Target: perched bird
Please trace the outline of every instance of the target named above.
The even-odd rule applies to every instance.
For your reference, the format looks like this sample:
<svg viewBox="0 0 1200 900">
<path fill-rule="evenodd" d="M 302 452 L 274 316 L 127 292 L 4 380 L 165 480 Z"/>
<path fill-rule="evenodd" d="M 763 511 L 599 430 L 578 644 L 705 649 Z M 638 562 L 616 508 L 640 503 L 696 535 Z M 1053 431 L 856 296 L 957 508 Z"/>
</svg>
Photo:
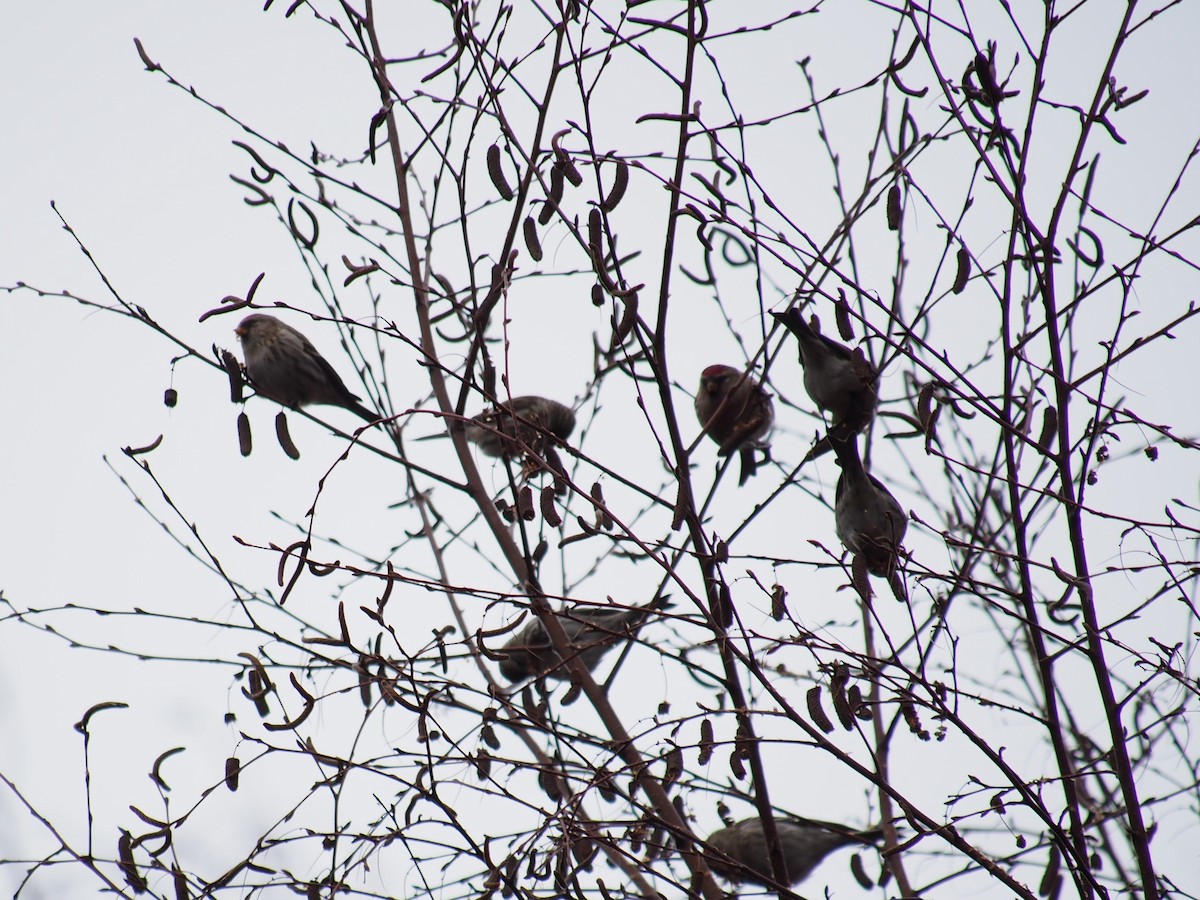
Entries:
<svg viewBox="0 0 1200 900">
<path fill-rule="evenodd" d="M 253 389 L 262 396 L 294 409 L 315 404 L 341 406 L 371 423 L 380 420 L 381 415 L 364 407 L 359 398 L 350 392 L 334 369 L 303 334 L 275 317 L 262 314 L 253 314 L 244 318 L 235 330 L 243 348 L 246 372 Z"/>
<path fill-rule="evenodd" d="M 756 451 L 764 448 L 774 420 L 774 408 L 770 397 L 761 387 L 741 371 L 730 366 L 717 364 L 708 366 L 701 374 L 700 386 L 695 398 L 695 408 L 698 419 L 706 432 L 720 446 L 719 455 L 726 456 L 739 451 L 741 466 L 739 485 L 744 484 L 757 468 Z"/>
<path fill-rule="evenodd" d="M 489 456 L 511 458 L 523 455 L 526 446 L 540 455 L 557 440 L 563 441 L 574 431 L 575 415 L 571 408 L 547 398 L 529 395 L 518 397 L 478 414 L 465 424 L 465 436 Z"/>
<path fill-rule="evenodd" d="M 775 824 L 787 872 L 787 884 L 794 885 L 804 880 L 827 854 L 841 847 L 852 844 L 872 845 L 882 837 L 881 829 L 858 831 L 834 823 L 797 818 L 775 818 Z M 743 819 L 708 836 L 706 860 L 713 871 L 730 880 L 748 880 L 769 887 L 775 884 L 770 857 L 761 821 L 758 817 Z"/>
<path fill-rule="evenodd" d="M 837 534 L 848 550 L 862 558 L 871 574 L 890 579 L 895 569 L 896 556 L 907 528 L 907 516 L 898 502 L 881 482 L 867 473 L 859 455 L 856 435 L 834 428 L 829 437 L 842 470 L 836 487 L 835 500 L 835 522 Z"/>
<path fill-rule="evenodd" d="M 670 602 L 664 597 L 660 597 L 643 606 L 581 607 L 554 613 L 577 654 L 588 670 L 594 669 L 604 655 L 618 642 L 631 638 L 651 611 L 669 608 Z M 500 664 L 500 671 L 507 680 L 515 682 L 534 677 L 544 677 L 562 680 L 569 678 L 569 671 L 540 619 L 535 617 L 507 641 L 499 651 L 508 656 Z"/>
<path fill-rule="evenodd" d="M 823 335 L 806 322 L 798 308 L 792 307 L 782 313 L 771 312 L 772 316 L 795 336 L 798 342 L 799 360 L 804 370 L 803 379 L 806 391 L 820 409 L 829 413 L 832 427 L 843 426 L 853 433 L 864 431 L 873 419 L 878 400 L 878 371 L 859 349 L 854 350 Z M 817 456 L 829 449 L 828 441 L 822 441 L 809 457 Z"/>
</svg>

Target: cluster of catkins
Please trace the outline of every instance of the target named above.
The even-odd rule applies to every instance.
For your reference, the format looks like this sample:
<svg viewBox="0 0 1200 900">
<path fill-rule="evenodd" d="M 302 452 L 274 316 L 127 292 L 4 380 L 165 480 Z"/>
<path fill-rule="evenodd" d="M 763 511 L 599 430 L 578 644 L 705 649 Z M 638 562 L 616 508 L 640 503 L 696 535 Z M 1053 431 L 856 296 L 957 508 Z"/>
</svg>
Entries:
<svg viewBox="0 0 1200 900">
<path fill-rule="evenodd" d="M 830 416 L 830 430 L 809 456 L 833 449 L 842 470 L 836 487 L 835 522 L 838 537 L 871 574 L 891 579 L 907 522 L 902 508 L 884 486 L 864 470 L 856 438 L 872 422 L 878 399 L 878 373 L 863 355 L 823 335 L 794 308 L 772 315 L 797 338 L 805 388 L 816 405 Z M 257 393 L 292 409 L 318 403 L 340 406 L 373 423 L 383 417 L 364 406 L 304 335 L 273 316 L 253 313 L 234 329 L 242 344 L 247 377 Z M 719 446 L 720 455 L 740 454 L 742 485 L 753 473 L 774 421 L 771 397 L 746 373 L 724 364 L 704 369 L 695 401 L 696 414 L 705 431 Z M 476 416 L 464 425 L 466 436 L 489 456 L 515 458 L 542 457 L 572 433 L 576 421 L 572 408 L 540 396 L 521 396 Z M 632 635 L 651 612 L 669 605 L 661 596 L 644 605 L 583 607 L 555 614 L 575 655 L 590 671 L 617 641 Z M 785 885 L 800 883 L 830 851 L 846 845 L 876 843 L 880 830 L 858 831 L 827 822 L 781 816 L 774 823 L 786 871 Z M 760 817 L 741 820 L 711 834 L 705 842 L 707 860 L 714 871 L 730 879 L 777 885 Z M 534 618 L 502 647 L 500 672 L 512 682 L 533 678 L 568 678 L 567 665 L 540 619 Z"/>
</svg>

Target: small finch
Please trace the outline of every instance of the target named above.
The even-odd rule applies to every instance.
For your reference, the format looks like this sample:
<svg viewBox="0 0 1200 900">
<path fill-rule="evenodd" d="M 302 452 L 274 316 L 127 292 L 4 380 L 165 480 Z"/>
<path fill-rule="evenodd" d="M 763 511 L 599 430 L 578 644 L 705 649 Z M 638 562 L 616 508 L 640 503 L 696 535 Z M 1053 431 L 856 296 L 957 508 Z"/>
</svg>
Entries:
<svg viewBox="0 0 1200 900">
<path fill-rule="evenodd" d="M 523 455 L 526 447 L 540 455 L 556 441 L 563 441 L 574 431 L 575 415 L 571 408 L 552 400 L 536 396 L 521 396 L 477 415 L 465 425 L 465 436 L 489 456 L 511 458 Z"/>
<path fill-rule="evenodd" d="M 831 427 L 843 426 L 853 433 L 864 431 L 873 419 L 878 400 L 878 372 L 859 349 L 854 350 L 823 335 L 806 322 L 797 307 L 791 307 L 783 313 L 771 312 L 772 316 L 796 337 L 806 391 L 820 409 L 830 414 Z M 810 454 L 811 459 L 830 449 L 828 440 L 823 440 Z"/>
<path fill-rule="evenodd" d="M 316 404 L 341 406 L 369 422 L 376 422 L 383 417 L 361 405 L 358 397 L 352 394 L 332 367 L 303 334 L 275 317 L 262 314 L 253 314 L 243 319 L 235 330 L 243 348 L 246 371 L 251 385 L 259 395 L 294 409 Z"/>
<path fill-rule="evenodd" d="M 834 823 L 796 818 L 776 818 L 775 824 L 787 872 L 786 884 L 794 885 L 804 880 L 829 852 L 850 844 L 875 844 L 883 834 L 880 829 L 858 831 Z M 742 820 L 711 834 L 707 840 L 709 850 L 705 857 L 712 870 L 730 880 L 747 880 L 769 887 L 775 884 L 767 844 L 760 818 L 755 817 Z"/>
<path fill-rule="evenodd" d="M 907 528 L 907 517 L 899 503 L 881 482 L 866 472 L 858 452 L 856 435 L 836 431 L 830 433 L 830 440 L 842 470 L 837 484 L 835 498 L 835 518 L 836 532 L 848 550 L 862 558 L 870 574 L 890 579 L 895 569 L 897 553 Z"/>
<path fill-rule="evenodd" d="M 739 451 L 741 466 L 739 485 L 744 484 L 757 468 L 756 450 L 765 449 L 774 416 L 773 402 L 765 391 L 741 371 L 726 365 L 716 364 L 703 369 L 695 403 L 697 417 L 706 432 L 720 446 L 719 455 L 726 456 Z"/>
<path fill-rule="evenodd" d="M 578 607 L 569 611 L 565 610 L 555 614 L 574 650 L 586 667 L 591 671 L 615 644 L 631 637 L 651 611 L 669 607 L 669 600 L 660 597 L 645 605 L 628 607 Z M 561 680 L 569 679 L 569 671 L 540 619 L 535 617 L 504 644 L 500 651 L 508 656 L 500 664 L 500 671 L 507 680 L 515 682 L 534 677 L 544 677 Z"/>
</svg>

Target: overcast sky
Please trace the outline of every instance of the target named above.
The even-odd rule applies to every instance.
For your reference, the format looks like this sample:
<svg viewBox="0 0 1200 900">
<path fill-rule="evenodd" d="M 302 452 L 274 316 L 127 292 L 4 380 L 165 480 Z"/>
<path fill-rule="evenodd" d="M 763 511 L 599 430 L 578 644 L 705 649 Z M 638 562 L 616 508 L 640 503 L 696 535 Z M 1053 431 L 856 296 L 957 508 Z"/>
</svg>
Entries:
<svg viewBox="0 0 1200 900">
<path fill-rule="evenodd" d="M 125 0 L 115 3 L 25 3 L 0 14 L 0 120 L 6 123 L 0 154 L 5 185 L 0 213 L 0 285 L 28 284 L 111 303 L 105 287 L 49 205 L 54 201 L 124 298 L 197 347 L 235 347 L 234 317 L 197 318 L 266 271 L 262 297 L 306 305 L 310 279 L 286 235 L 265 211 L 247 206 L 228 173 L 246 170 L 245 155 L 230 142 L 244 137 L 228 121 L 142 68 L 132 38 L 184 83 L 303 153 L 310 137 L 335 154 L 361 152 L 377 101 L 360 63 L 307 15 L 220 0 L 202 4 Z M 192 521 L 237 581 L 256 587 L 273 584 L 275 557 L 238 546 L 234 534 L 257 543 L 295 539 L 285 522 L 302 522 L 320 478 L 335 462 L 345 442 L 296 415 L 290 421 L 304 455 L 293 464 L 272 438 L 273 404 L 250 403 L 256 452 L 240 457 L 225 383 L 193 360 L 170 368 L 178 349 L 146 328 L 63 299 L 0 293 L 0 415 L 6 439 L 0 442 L 0 591 L 17 607 L 95 606 L 116 609 L 146 608 L 217 621 L 238 620 L 225 582 L 184 552 L 154 517 L 183 533 Z M 220 781 L 219 761 L 236 746 L 236 730 L 221 721 L 231 706 L 243 710 L 229 667 L 138 663 L 134 658 L 68 648 L 62 639 L 7 623 L 0 634 L 0 769 L 82 847 L 82 743 L 70 727 L 94 703 L 116 699 L 132 707 L 96 718 L 93 767 L 98 822 L 128 821 L 127 805 L 154 798 L 145 772 L 169 746 L 188 746 L 188 763 L 167 770 L 180 798 Z M 1106 212 L 1149 229 L 1154 211 L 1136 206 L 1146 196 L 1162 197 L 1195 142 L 1198 6 L 1187 2 L 1125 55 L 1121 82 L 1153 91 L 1124 121 L 1136 139 L 1104 160 L 1140 177 L 1106 182 Z M 514 393 L 538 392 L 574 401 L 591 371 L 590 333 L 606 334 L 608 314 L 542 286 L 512 327 Z M 387 508 L 404 496 L 394 466 L 358 452 L 332 477 L 319 522 L 366 556 L 384 558 L 409 520 Z M 1142 416 L 1200 435 L 1200 407 L 1191 395 L 1198 339 L 1190 323 L 1149 360 L 1134 360 L 1116 374 Z M 53 619 L 76 639 L 120 641 L 123 650 L 190 659 L 230 654 L 222 636 L 182 626 L 152 634 L 80 613 Z M 1198 502 L 1195 457 L 1168 445 L 1142 476 L 1097 488 L 1112 508 L 1162 507 L 1171 496 Z M 739 346 L 726 334 L 703 343 L 721 321 L 710 303 L 676 352 L 674 375 L 690 390 L 701 367 L 716 357 L 740 366 Z M 1150 268 L 1136 293 L 1140 309 L 1159 323 L 1196 297 L 1197 279 Z M 836 801 L 865 826 L 864 786 L 816 758 L 811 816 Z M 54 844 L 9 793 L 0 789 L 0 844 L 36 858 Z M 845 43 L 814 46 L 827 90 L 854 61 L 853 18 L 842 5 L 825 16 Z M 740 73 L 748 86 L 739 109 L 773 108 L 771 90 L 797 90 L 765 76 L 769 60 L 748 54 Z M 1167 861 L 1194 859 L 1200 833 L 1194 818 L 1167 831 L 1154 846 Z M 161 434 L 163 447 L 146 458 L 184 516 L 179 518 L 120 448 L 148 444 Z M 1098 21 L 1095 45 L 1081 38 L 1057 66 L 1088 68 L 1107 47 Z M 1195 214 L 1200 193 L 1189 174 L 1167 217 L 1172 228 Z M 334 629 L 327 598 L 308 582 L 295 602 Z M 795 202 L 833 219 L 826 174 L 819 190 L 796 189 Z M 212 852 L 219 857 L 221 813 L 255 818 L 241 806 L 210 804 Z M 968 296 L 958 314 L 968 335 L 992 314 Z M 648 664 L 646 705 L 650 709 L 668 693 L 664 673 Z M 393 32 L 397 56 L 419 49 L 418 21 Z M 315 343 L 350 376 L 332 333 L 313 329 Z M 812 437 L 808 422 L 781 423 L 782 439 L 798 447 Z M 71 872 L 37 878 L 31 896 L 54 896 L 54 884 L 71 884 Z M 425 378 L 412 359 L 395 356 L 391 373 L 397 380 Z M 795 522 L 763 522 L 762 541 L 790 539 Z M 731 496 L 725 484 L 724 508 L 744 517 L 756 495 Z M 1172 866 L 1181 888 L 1200 891 L 1195 868 Z M 751 305 L 737 312 L 734 326 L 757 339 Z M 558 340 L 560 317 L 579 324 L 580 341 Z M 375 589 L 348 586 L 348 608 L 369 601 Z M 620 580 L 588 586 L 596 600 L 621 590 Z M 11 866 L 0 873 L 0 891 L 24 876 Z M 161 403 L 168 386 L 180 392 L 174 411 Z M 920 509 L 920 495 L 909 485 L 904 507 Z M 348 430 L 356 424 L 336 410 L 328 419 Z M 770 161 L 785 166 L 789 149 L 784 141 Z M 932 219 L 920 223 L 932 240 L 943 241 Z M 837 473 L 830 462 L 823 475 L 827 491 Z M 101 853 L 111 853 L 116 833 L 109 829 Z M 353 256 L 363 245 L 335 236 Z M 422 642 L 437 618 L 419 622 Z M 1114 536 L 1111 559 L 1124 552 Z"/>
</svg>

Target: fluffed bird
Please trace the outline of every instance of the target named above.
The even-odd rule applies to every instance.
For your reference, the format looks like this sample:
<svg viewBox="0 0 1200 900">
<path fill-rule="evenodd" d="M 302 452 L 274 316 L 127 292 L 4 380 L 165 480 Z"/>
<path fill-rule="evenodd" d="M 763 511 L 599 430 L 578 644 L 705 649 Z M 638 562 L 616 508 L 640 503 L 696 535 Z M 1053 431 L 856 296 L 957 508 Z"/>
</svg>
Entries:
<svg viewBox="0 0 1200 900">
<path fill-rule="evenodd" d="M 824 857 L 838 848 L 853 844 L 872 845 L 882 837 L 881 829 L 859 831 L 834 823 L 790 817 L 774 819 L 787 872 L 787 884 L 795 885 L 807 878 Z M 770 857 L 761 821 L 758 817 L 743 819 L 708 836 L 706 859 L 713 871 L 730 880 L 747 880 L 769 887 L 775 884 Z"/>
<path fill-rule="evenodd" d="M 464 425 L 466 437 L 489 456 L 510 458 L 521 456 L 526 446 L 539 455 L 556 441 L 564 441 L 574 431 L 575 415 L 572 409 L 559 402 L 538 396 L 529 395 L 518 397 L 478 414 Z"/>
<path fill-rule="evenodd" d="M 862 558 L 870 574 L 890 579 L 895 570 L 896 557 L 908 525 L 907 516 L 897 500 L 880 481 L 866 472 L 857 448 L 857 436 L 842 429 L 831 430 L 829 438 L 842 470 L 837 483 L 835 497 L 835 522 L 837 534 L 847 549 Z"/>
<path fill-rule="evenodd" d="M 782 313 L 772 312 L 772 316 L 796 337 L 805 389 L 816 405 L 830 415 L 831 433 L 836 426 L 842 426 L 854 433 L 864 431 L 873 419 L 878 400 L 878 371 L 866 358 L 860 349 L 854 350 L 823 335 L 805 320 L 797 307 L 792 307 Z M 814 458 L 829 448 L 828 441 L 824 441 L 809 456 Z"/>
<path fill-rule="evenodd" d="M 741 467 L 739 485 L 743 485 L 757 468 L 756 451 L 766 448 L 766 439 L 770 432 L 774 417 L 773 401 L 763 388 L 742 371 L 726 365 L 714 364 L 703 370 L 695 400 L 697 418 L 707 434 L 720 446 L 719 455 L 726 456 L 739 451 Z"/>
<path fill-rule="evenodd" d="M 263 314 L 253 314 L 244 318 L 235 330 L 243 348 L 246 372 L 251 385 L 259 395 L 294 409 L 309 405 L 322 404 L 343 407 L 369 422 L 379 421 L 383 416 L 361 405 L 360 398 L 351 393 L 334 369 L 303 334 L 275 317 Z"/>
<path fill-rule="evenodd" d="M 554 613 L 576 653 L 590 671 L 616 643 L 631 638 L 650 612 L 670 607 L 668 598 L 660 597 L 646 604 L 628 607 L 618 606 L 607 607 L 583 606 Z M 505 678 L 513 682 L 535 677 L 565 680 L 569 678 L 569 670 L 540 619 L 535 617 L 504 644 L 500 651 L 508 657 L 500 662 L 500 671 Z"/>
</svg>

